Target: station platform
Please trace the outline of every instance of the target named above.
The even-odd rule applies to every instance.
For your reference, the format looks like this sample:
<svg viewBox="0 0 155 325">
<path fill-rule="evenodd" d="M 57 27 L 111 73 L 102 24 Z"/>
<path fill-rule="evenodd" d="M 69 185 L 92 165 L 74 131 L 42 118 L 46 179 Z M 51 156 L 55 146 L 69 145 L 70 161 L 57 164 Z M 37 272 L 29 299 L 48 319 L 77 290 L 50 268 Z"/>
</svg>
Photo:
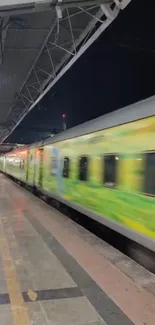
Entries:
<svg viewBox="0 0 155 325">
<path fill-rule="evenodd" d="M 155 325 L 155 276 L 94 235 L 48 205 L 0 173 L 0 325 L 133 325 Z"/>
</svg>

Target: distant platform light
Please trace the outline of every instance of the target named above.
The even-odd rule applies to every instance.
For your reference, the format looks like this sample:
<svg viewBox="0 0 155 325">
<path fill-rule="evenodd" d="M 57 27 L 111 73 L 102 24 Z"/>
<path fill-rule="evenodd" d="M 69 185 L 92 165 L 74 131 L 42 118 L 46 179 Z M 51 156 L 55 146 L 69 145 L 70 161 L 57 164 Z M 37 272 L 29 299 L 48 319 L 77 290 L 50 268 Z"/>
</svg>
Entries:
<svg viewBox="0 0 155 325">
<path fill-rule="evenodd" d="M 64 114 L 63 113 L 62 118 L 66 118 L 66 114 Z"/>
<path fill-rule="evenodd" d="M 22 151 L 21 154 L 26 155 L 27 153 L 27 151 Z"/>
</svg>

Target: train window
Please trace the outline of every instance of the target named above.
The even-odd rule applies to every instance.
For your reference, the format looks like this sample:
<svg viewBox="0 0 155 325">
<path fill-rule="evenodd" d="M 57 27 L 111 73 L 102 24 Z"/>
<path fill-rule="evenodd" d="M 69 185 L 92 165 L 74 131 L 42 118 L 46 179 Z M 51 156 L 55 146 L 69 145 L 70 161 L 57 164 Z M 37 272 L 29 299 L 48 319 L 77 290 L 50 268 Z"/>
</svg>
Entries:
<svg viewBox="0 0 155 325">
<path fill-rule="evenodd" d="M 79 160 L 79 180 L 82 181 L 87 181 L 88 179 L 88 157 L 80 157 Z"/>
<path fill-rule="evenodd" d="M 146 156 L 146 162 L 144 176 L 144 192 L 147 194 L 155 195 L 155 153 L 147 153 Z"/>
<path fill-rule="evenodd" d="M 24 170 L 25 165 L 25 161 L 24 160 L 20 160 L 20 169 L 23 170 Z"/>
<path fill-rule="evenodd" d="M 25 167 L 25 161 L 23 159 L 21 167 L 24 171 Z"/>
<path fill-rule="evenodd" d="M 64 159 L 63 174 L 64 179 L 65 178 L 69 178 L 69 174 L 70 164 L 70 159 L 67 157 L 65 157 Z"/>
<path fill-rule="evenodd" d="M 115 155 L 105 155 L 103 158 L 104 167 L 103 180 L 103 185 L 105 186 L 114 187 L 116 184 L 116 172 L 117 162 L 119 158 Z"/>
</svg>

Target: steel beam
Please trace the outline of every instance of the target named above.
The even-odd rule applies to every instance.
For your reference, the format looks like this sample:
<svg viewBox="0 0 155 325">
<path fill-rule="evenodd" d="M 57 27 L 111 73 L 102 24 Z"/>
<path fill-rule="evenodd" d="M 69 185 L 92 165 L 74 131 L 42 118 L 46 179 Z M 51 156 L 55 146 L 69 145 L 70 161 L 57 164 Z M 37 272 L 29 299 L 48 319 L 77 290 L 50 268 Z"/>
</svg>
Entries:
<svg viewBox="0 0 155 325">
<path fill-rule="evenodd" d="M 119 8 L 123 10 L 124 8 L 125 10 L 125 7 L 129 4 L 131 0 L 114 0 L 114 1 Z"/>
<path fill-rule="evenodd" d="M 5 43 L 7 32 L 9 24 L 9 17 L 3 17 L 2 19 L 1 17 L 0 33 L 0 67 L 3 62 L 3 54 Z"/>
<path fill-rule="evenodd" d="M 110 0 L 73 0 L 75 1 L 69 0 L 64 0 L 62 1 L 56 0 L 8 0 L 1 0 L 0 3 L 0 16 L 17 15 L 31 13 L 45 11 L 49 11 L 56 7 L 58 17 L 61 18 L 62 12 L 62 8 L 76 7 L 85 5 L 87 6 L 92 5 L 95 3 L 99 4 L 104 3 L 108 3 L 112 1 Z"/>
</svg>

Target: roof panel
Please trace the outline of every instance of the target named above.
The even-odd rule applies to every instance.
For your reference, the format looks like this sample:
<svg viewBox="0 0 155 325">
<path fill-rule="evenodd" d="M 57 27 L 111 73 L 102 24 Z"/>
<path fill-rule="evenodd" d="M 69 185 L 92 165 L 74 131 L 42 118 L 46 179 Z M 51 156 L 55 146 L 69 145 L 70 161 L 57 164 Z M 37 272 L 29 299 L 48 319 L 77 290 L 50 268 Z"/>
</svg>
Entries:
<svg viewBox="0 0 155 325">
<path fill-rule="evenodd" d="M 16 16 L 13 16 L 11 20 L 10 28 L 32 28 L 30 29 L 44 28 L 48 29 L 51 24 L 52 14 L 53 11 L 46 11 L 44 12 L 40 12 L 25 14 L 20 15 Z M 15 22 L 17 23 L 14 23 Z"/>
<path fill-rule="evenodd" d="M 27 72 L 30 68 L 37 53 L 37 51 L 27 51 L 27 52 L 26 56 L 24 51 L 6 51 L 8 50 L 4 51 L 5 62 L 6 63 L 1 66 L 0 75 L 0 109 L 4 110 L 3 109 L 4 105 L 3 107 L 1 107 L 1 103 L 5 101 L 5 115 L 6 117 L 6 113 L 8 114 L 12 103 L 14 100 L 16 92 L 18 92 L 19 89 L 21 84 L 25 78 L 27 74 Z M 0 122 L 2 117 L 2 120 L 4 115 L 4 114 L 0 114 Z"/>
<path fill-rule="evenodd" d="M 10 107 L 11 101 L 5 100 L 1 100 L 0 103 L 0 124 L 4 124 L 6 122 L 8 115 L 8 107 Z"/>
<path fill-rule="evenodd" d="M 21 30 L 15 29 L 8 29 L 7 37 L 5 45 L 5 49 L 9 50 L 18 48 L 17 49 L 21 50 L 26 48 L 27 49 L 38 49 L 41 47 L 42 43 L 42 41 L 45 37 L 47 33 L 47 29 L 19 29 Z"/>
</svg>

